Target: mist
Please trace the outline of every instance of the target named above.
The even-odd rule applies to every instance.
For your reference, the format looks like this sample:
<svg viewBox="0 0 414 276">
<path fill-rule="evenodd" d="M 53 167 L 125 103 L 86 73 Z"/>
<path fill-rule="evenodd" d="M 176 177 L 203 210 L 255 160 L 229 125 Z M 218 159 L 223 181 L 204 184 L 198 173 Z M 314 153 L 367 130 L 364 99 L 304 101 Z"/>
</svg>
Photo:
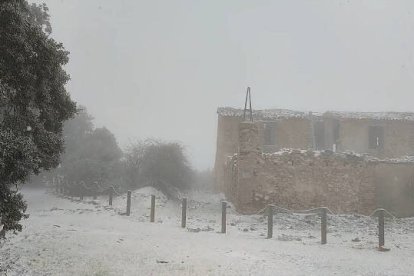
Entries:
<svg viewBox="0 0 414 276">
<path fill-rule="evenodd" d="M 212 168 L 215 153 L 217 106 L 243 107 L 246 86 L 252 86 L 253 107 L 257 109 L 278 108 L 319 111 L 334 110 L 363 111 L 409 111 L 414 109 L 414 97 L 411 89 L 414 79 L 413 51 L 414 5 L 411 1 L 318 1 L 314 2 L 300 1 L 108 1 L 55 0 L 46 2 L 50 10 L 54 36 L 71 54 L 67 69 L 72 78 L 67 87 L 74 99 L 88 108 L 98 126 L 104 125 L 113 131 L 123 148 L 131 139 L 153 137 L 182 141 L 187 147 L 192 162 L 197 169 Z"/>
<path fill-rule="evenodd" d="M 148 0 L 1 0 L 0 5 L 0 275 L 334 275 L 412 275 L 414 250 L 414 55 L 414 1 L 250 0 Z"/>
</svg>

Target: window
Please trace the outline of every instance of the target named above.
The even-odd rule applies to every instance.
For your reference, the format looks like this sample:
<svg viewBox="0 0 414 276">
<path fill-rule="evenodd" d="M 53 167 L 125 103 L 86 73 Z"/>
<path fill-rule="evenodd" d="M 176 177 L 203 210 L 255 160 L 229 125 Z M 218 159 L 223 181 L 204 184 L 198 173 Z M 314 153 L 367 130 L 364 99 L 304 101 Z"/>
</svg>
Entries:
<svg viewBox="0 0 414 276">
<path fill-rule="evenodd" d="M 369 129 L 369 149 L 379 149 L 383 147 L 384 137 L 384 131 L 382 126 L 370 126 Z"/>
<path fill-rule="evenodd" d="M 276 145 L 276 122 L 267 122 L 265 123 L 264 124 L 264 145 Z"/>
<path fill-rule="evenodd" d="M 314 122 L 314 126 L 315 144 L 316 150 L 324 150 L 325 148 L 325 125 L 324 121 L 316 121 Z"/>
</svg>

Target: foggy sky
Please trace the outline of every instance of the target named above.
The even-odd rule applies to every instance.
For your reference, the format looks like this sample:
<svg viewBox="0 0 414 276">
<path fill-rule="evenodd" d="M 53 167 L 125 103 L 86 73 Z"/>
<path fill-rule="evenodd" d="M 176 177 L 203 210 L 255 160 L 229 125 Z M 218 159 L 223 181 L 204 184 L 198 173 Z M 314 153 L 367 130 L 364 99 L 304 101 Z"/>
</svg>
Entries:
<svg viewBox="0 0 414 276">
<path fill-rule="evenodd" d="M 67 69 L 72 79 L 67 87 L 74 100 L 88 108 L 98 126 L 104 125 L 114 133 L 122 148 L 133 138 L 159 137 L 168 140 L 180 141 L 187 146 L 189 158 L 197 169 L 213 167 L 216 141 L 216 107 L 221 106 L 243 107 L 246 86 L 252 86 L 253 108 L 285 108 L 302 110 L 399 111 L 414 111 L 413 83 L 414 79 L 414 1 L 312 1 L 192 0 L 147 0 L 50 0 L 37 2 L 46 2 L 50 9 L 54 37 L 71 52 Z"/>
</svg>

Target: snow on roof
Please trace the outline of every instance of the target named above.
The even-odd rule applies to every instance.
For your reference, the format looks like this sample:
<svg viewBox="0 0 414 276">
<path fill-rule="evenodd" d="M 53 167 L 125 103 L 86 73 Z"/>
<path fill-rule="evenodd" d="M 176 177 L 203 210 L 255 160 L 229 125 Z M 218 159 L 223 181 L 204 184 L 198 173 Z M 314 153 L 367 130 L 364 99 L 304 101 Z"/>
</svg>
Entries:
<svg viewBox="0 0 414 276">
<path fill-rule="evenodd" d="M 317 117 L 324 117 L 342 119 L 359 119 L 382 120 L 403 120 L 414 121 L 414 113 L 410 112 L 356 112 L 334 111 L 328 111 L 324 113 L 314 112 L 309 112 L 297 111 L 285 109 L 265 109 L 263 110 L 253 110 L 253 114 L 254 118 L 259 119 L 269 120 L 273 119 L 296 118 L 309 118 L 310 116 Z M 235 117 L 242 117 L 244 110 L 235 108 L 227 107 L 220 107 L 217 109 L 217 113 L 222 116 Z M 247 110 L 246 116 L 248 116 L 248 112 Z"/>
<path fill-rule="evenodd" d="M 253 110 L 253 115 L 255 118 L 262 119 L 271 119 L 292 118 L 305 118 L 309 115 L 304 112 L 290 110 L 286 109 L 267 109 L 263 110 Z M 222 116 L 238 117 L 242 117 L 245 110 L 241 109 L 234 108 L 228 107 L 219 107 L 217 111 L 218 114 Z M 250 116 L 248 111 L 246 111 L 246 112 L 246 117 Z"/>
</svg>

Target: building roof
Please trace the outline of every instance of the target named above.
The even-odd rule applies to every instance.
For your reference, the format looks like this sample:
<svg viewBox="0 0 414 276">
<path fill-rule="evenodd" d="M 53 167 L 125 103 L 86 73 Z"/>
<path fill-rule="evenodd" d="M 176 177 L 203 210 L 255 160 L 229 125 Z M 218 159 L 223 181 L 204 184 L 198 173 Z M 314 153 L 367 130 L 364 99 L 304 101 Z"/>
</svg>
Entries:
<svg viewBox="0 0 414 276">
<path fill-rule="evenodd" d="M 253 110 L 253 115 L 255 119 L 264 120 L 284 119 L 289 118 L 297 118 L 324 117 L 342 119 L 359 119 L 382 120 L 403 120 L 414 121 L 414 112 L 356 112 L 334 111 L 328 111 L 323 113 L 317 112 L 309 112 L 297 111 L 285 109 L 265 109 L 263 110 Z M 220 107 L 217 109 L 217 113 L 222 116 L 233 117 L 242 117 L 245 110 L 229 107 Z M 248 116 L 248 113 L 245 114 Z"/>
</svg>

